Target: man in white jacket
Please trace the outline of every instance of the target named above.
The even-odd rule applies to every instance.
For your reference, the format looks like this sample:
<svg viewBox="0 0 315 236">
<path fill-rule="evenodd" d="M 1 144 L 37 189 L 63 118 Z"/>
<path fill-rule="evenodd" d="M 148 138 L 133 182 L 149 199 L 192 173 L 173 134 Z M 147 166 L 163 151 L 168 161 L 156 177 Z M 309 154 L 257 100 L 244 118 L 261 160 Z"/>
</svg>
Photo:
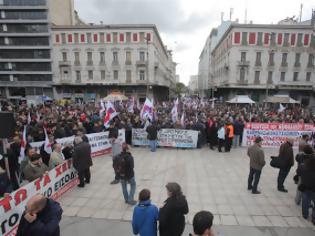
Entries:
<svg viewBox="0 0 315 236">
<path fill-rule="evenodd" d="M 224 146 L 225 140 L 225 129 L 224 125 L 220 124 L 220 128 L 218 130 L 218 151 L 221 152 L 222 152 L 221 148 Z"/>
</svg>

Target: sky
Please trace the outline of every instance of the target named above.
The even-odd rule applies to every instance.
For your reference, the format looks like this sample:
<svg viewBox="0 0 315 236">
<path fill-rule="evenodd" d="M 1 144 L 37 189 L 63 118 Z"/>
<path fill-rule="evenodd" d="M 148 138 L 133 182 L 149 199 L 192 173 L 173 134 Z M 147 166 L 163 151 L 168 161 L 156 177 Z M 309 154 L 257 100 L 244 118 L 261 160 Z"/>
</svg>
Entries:
<svg viewBox="0 0 315 236">
<path fill-rule="evenodd" d="M 100 23 L 101 20 L 105 24 L 155 24 L 162 38 L 163 43 L 170 49 L 173 50 L 173 60 L 177 63 L 177 72 L 180 76 L 180 81 L 187 85 L 191 75 L 198 75 L 198 67 L 199 57 L 206 40 L 212 29 L 220 25 L 221 19 L 221 12 L 224 12 L 224 20 L 229 20 L 230 9 L 233 8 L 232 20 L 239 19 L 239 23 L 244 23 L 245 17 L 245 9 L 247 9 L 247 22 L 251 21 L 258 24 L 276 23 L 285 18 L 300 15 L 300 5 L 303 4 L 302 22 L 311 18 L 311 11 L 315 6 L 314 0 L 219 0 L 117 0 L 75 0 L 75 8 L 78 12 L 81 19 L 88 23 Z"/>
</svg>

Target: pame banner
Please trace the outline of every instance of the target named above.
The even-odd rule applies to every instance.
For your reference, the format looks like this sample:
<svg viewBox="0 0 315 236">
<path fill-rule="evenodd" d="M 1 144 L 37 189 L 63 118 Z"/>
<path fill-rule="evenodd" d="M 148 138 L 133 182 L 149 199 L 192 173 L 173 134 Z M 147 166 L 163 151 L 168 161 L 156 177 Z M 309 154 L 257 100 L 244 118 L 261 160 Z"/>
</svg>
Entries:
<svg viewBox="0 0 315 236">
<path fill-rule="evenodd" d="M 294 146 L 297 147 L 300 139 L 303 134 L 308 134 L 310 137 L 315 130 L 314 125 L 310 124 L 290 123 L 246 123 L 243 134 L 242 146 L 249 146 L 253 144 L 256 137 L 258 136 L 262 137 L 263 141 L 263 147 L 272 147 L 277 148 L 289 138 L 294 139 Z"/>
<path fill-rule="evenodd" d="M 158 146 L 168 147 L 189 148 L 196 148 L 197 146 L 198 135 L 198 131 L 179 129 L 161 129 L 158 133 Z M 149 145 L 149 141 L 147 139 L 147 132 L 143 129 L 132 129 L 132 143 L 133 145 L 144 146 Z"/>
<path fill-rule="evenodd" d="M 0 235 L 8 236 L 12 236 L 16 234 L 16 231 L 26 205 L 27 201 L 33 196 L 37 194 L 42 194 L 49 198 L 56 200 L 70 189 L 74 187 L 78 184 L 77 172 L 72 165 L 72 159 L 66 161 L 62 164 L 56 167 L 50 171 L 42 177 L 20 188 L 11 194 L 6 196 L 0 200 Z"/>
<path fill-rule="evenodd" d="M 110 153 L 111 151 L 111 146 L 110 141 L 108 138 L 109 133 L 108 131 L 106 132 L 94 133 L 85 135 L 88 137 L 89 143 L 91 145 L 91 149 L 92 153 L 91 152 L 92 157 L 95 157 Z M 68 137 L 60 139 L 56 139 L 56 142 L 62 144 L 63 147 L 69 144 L 73 146 L 74 136 L 70 136 L 72 137 Z M 119 134 L 118 139 L 120 143 L 126 142 L 125 141 L 125 131 L 126 130 L 123 129 L 119 130 Z M 30 143 L 31 146 L 36 148 L 40 148 L 44 142 L 43 141 L 41 142 L 36 142 Z"/>
</svg>

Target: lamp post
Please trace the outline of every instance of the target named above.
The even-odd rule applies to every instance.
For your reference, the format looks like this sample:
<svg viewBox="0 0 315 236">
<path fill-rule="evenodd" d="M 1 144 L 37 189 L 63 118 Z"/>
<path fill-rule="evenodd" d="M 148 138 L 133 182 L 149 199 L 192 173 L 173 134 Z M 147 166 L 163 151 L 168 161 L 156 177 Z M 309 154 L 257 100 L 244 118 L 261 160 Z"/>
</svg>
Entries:
<svg viewBox="0 0 315 236">
<path fill-rule="evenodd" d="M 269 49 L 271 50 L 269 53 L 269 61 L 270 59 L 270 53 L 274 53 L 274 50 L 271 49 L 271 40 L 274 36 L 275 37 L 275 33 L 273 32 L 272 31 L 268 38 L 269 45 Z M 269 95 L 269 69 L 268 71 L 266 83 L 266 101 Z M 273 64 L 274 62 L 274 54 L 273 56 Z M 274 41 L 276 41 L 276 40 L 274 37 Z"/>
</svg>

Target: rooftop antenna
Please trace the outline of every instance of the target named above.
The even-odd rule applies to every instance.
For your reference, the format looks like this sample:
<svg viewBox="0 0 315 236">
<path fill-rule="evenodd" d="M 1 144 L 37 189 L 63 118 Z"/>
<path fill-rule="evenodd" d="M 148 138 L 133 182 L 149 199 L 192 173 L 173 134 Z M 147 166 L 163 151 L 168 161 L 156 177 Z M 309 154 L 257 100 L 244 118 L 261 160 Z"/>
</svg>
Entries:
<svg viewBox="0 0 315 236">
<path fill-rule="evenodd" d="M 233 8 L 230 8 L 230 21 L 232 21 Z"/>
<path fill-rule="evenodd" d="M 301 22 L 302 16 L 303 6 L 302 2 L 300 6 L 300 11 L 299 22 Z"/>
</svg>

